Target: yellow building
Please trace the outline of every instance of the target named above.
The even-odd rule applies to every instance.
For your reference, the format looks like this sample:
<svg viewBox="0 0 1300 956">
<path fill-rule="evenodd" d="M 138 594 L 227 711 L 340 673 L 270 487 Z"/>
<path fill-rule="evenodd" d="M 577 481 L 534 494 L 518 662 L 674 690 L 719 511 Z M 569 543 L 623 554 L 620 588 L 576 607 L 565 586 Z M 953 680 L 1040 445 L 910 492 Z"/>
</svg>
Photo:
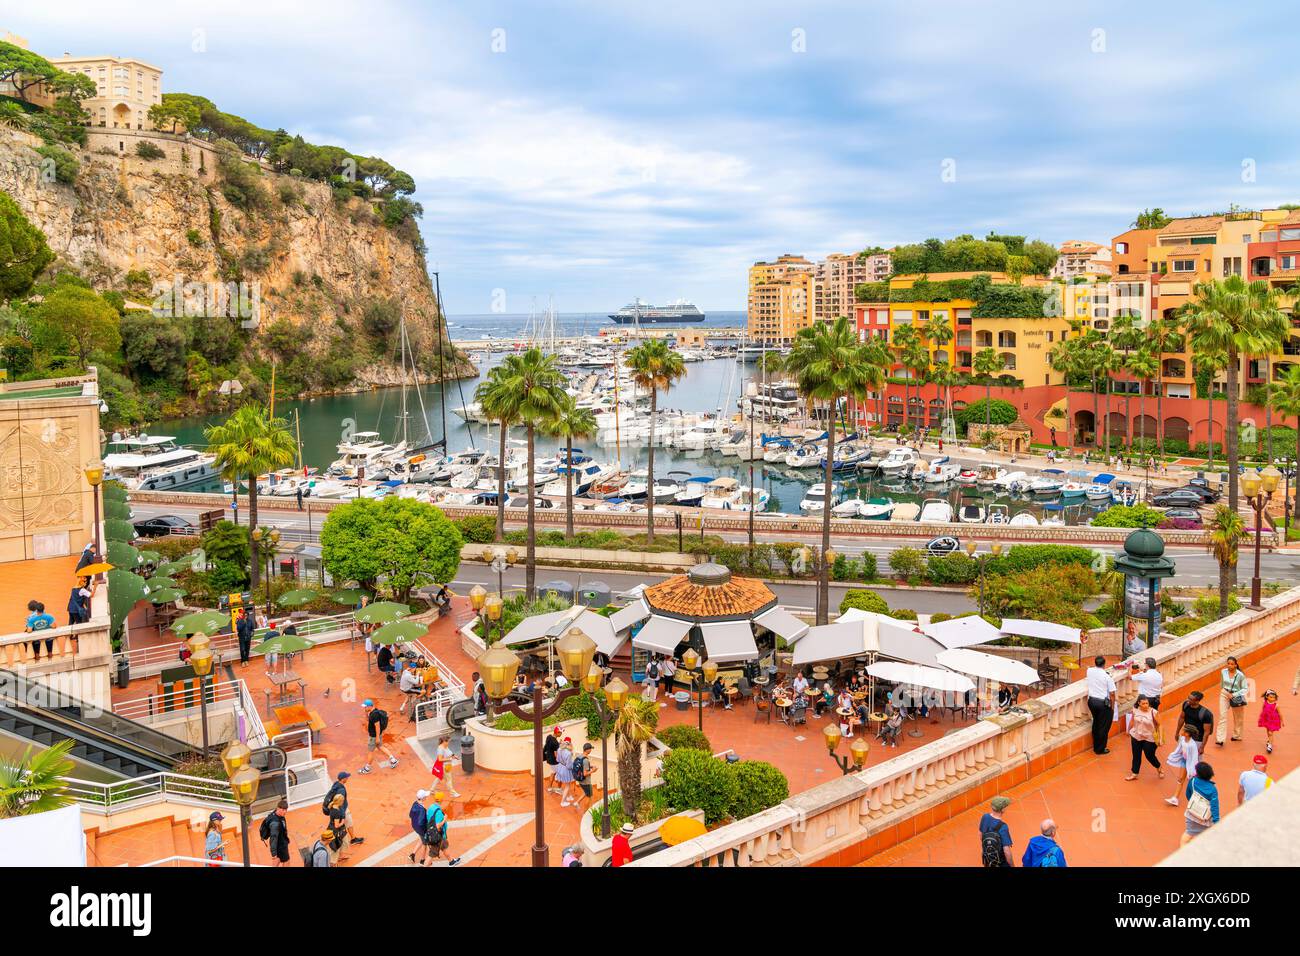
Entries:
<svg viewBox="0 0 1300 956">
<path fill-rule="evenodd" d="M 83 102 L 83 108 L 90 114 L 91 127 L 145 130 L 154 128 L 148 117 L 149 107 L 162 103 L 161 69 L 138 59 L 107 56 L 80 57 L 66 53 L 60 57 L 50 58 L 50 62 L 66 72 L 84 74 L 96 82 L 97 93 Z"/>
<path fill-rule="evenodd" d="M 813 320 L 816 280 L 816 266 L 802 256 L 784 255 L 772 262 L 757 262 L 750 268 L 747 327 L 750 339 L 780 346 L 790 345 L 799 330 L 810 325 Z"/>
</svg>

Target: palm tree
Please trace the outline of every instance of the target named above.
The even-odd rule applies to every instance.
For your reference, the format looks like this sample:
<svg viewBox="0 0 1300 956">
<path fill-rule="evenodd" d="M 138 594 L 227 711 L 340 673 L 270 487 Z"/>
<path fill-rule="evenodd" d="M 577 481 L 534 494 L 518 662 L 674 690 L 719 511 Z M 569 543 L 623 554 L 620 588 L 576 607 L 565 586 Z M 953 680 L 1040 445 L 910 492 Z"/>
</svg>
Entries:
<svg viewBox="0 0 1300 956">
<path fill-rule="evenodd" d="M 1278 306 L 1277 293 L 1261 281 L 1248 283 L 1238 274 L 1223 279 L 1197 283 L 1194 290 L 1195 299 L 1187 305 L 1187 323 L 1194 342 L 1202 349 L 1223 351 L 1227 358 L 1227 424 L 1225 436 L 1229 483 L 1229 507 L 1235 511 L 1238 505 L 1238 426 L 1239 410 L 1238 375 L 1241 355 L 1266 355 L 1280 350 L 1290 331 L 1290 322 Z"/>
<path fill-rule="evenodd" d="M 657 415 L 657 395 L 660 390 L 666 390 L 685 375 L 685 364 L 679 353 L 668 348 L 662 339 L 650 339 L 633 348 L 628 354 L 627 363 L 636 386 L 650 390 L 651 400 L 647 476 L 647 543 L 654 543 L 654 492 L 655 427 Z"/>
<path fill-rule="evenodd" d="M 1068 390 L 1071 378 L 1081 374 L 1082 366 L 1079 356 L 1079 338 L 1074 339 L 1062 339 L 1052 346 L 1048 354 L 1049 365 L 1062 374 Z M 1067 418 L 1066 425 L 1067 439 L 1070 454 L 1073 455 L 1074 424 L 1068 420 L 1068 394 L 1065 407 Z"/>
<path fill-rule="evenodd" d="M 1134 318 L 1128 315 L 1121 315 L 1115 319 L 1110 329 L 1109 339 L 1118 350 L 1113 371 L 1131 373 L 1129 360 L 1136 349 L 1140 347 L 1144 337 Z M 1129 451 L 1132 452 L 1131 394 L 1126 384 L 1125 389 L 1125 443 Z"/>
<path fill-rule="evenodd" d="M 933 315 L 922 327 L 922 333 L 930 346 L 944 349 L 955 338 L 953 329 L 948 320 L 937 315 Z M 942 390 L 946 389 L 945 381 L 939 379 L 949 379 L 952 369 L 951 363 L 941 363 L 935 362 L 936 373 L 946 371 L 949 375 L 934 374 L 932 381 Z M 944 399 L 944 410 L 945 418 L 947 412 L 946 391 L 941 395 Z"/>
<path fill-rule="evenodd" d="M 1297 418 L 1296 433 L 1296 461 L 1300 464 L 1300 365 L 1291 365 L 1284 372 L 1270 397 L 1270 404 L 1284 416 L 1292 416 Z M 1300 521 L 1300 489 L 1297 489 L 1293 509 L 1294 521 Z"/>
<path fill-rule="evenodd" d="M 991 388 L 993 377 L 1003 371 L 1004 365 L 1002 357 L 990 346 L 979 351 L 973 358 L 972 369 L 977 376 L 982 379 L 986 389 L 986 430 L 991 429 Z"/>
<path fill-rule="evenodd" d="M 495 538 L 498 543 L 504 541 L 505 528 L 506 476 L 505 469 L 509 428 L 519 422 L 519 407 L 523 397 L 507 383 L 504 366 L 500 365 L 490 370 L 486 378 L 476 388 L 474 397 L 487 417 L 497 422 L 499 429 L 497 516 Z"/>
<path fill-rule="evenodd" d="M 516 407 L 518 419 L 526 428 L 528 481 L 525 588 L 526 598 L 531 602 L 535 597 L 536 558 L 535 487 L 536 433 L 538 429 L 548 430 L 563 412 L 566 396 L 564 375 L 555 364 L 555 358 L 534 347 L 523 352 L 508 355 L 499 367 L 501 371 L 500 387 L 519 396 Z M 501 464 L 504 477 L 504 459 Z"/>
<path fill-rule="evenodd" d="M 657 727 L 657 709 L 655 703 L 633 697 L 629 699 L 619 714 L 613 729 L 617 753 L 619 786 L 625 818 L 634 823 L 638 822 L 641 800 L 642 751 L 644 744 L 652 738 Z"/>
<path fill-rule="evenodd" d="M 1147 385 L 1158 373 L 1160 363 L 1158 355 L 1148 348 L 1140 348 L 1128 355 L 1125 364 L 1126 369 L 1139 383 L 1139 416 L 1142 421 L 1141 439 L 1143 446 L 1142 454 L 1147 455 L 1145 425 L 1145 401 Z M 1130 424 L 1130 436 L 1129 447 L 1132 451 L 1132 430 Z"/>
<path fill-rule="evenodd" d="M 588 409 L 579 407 L 574 399 L 566 394 L 558 415 L 547 426 L 546 431 L 551 437 L 562 438 L 565 442 L 566 472 L 565 476 L 566 492 L 565 517 L 566 521 L 565 532 L 566 540 L 572 540 L 574 533 L 573 500 L 573 442 L 575 438 L 582 438 L 593 434 L 597 429 L 596 416 Z"/>
<path fill-rule="evenodd" d="M 215 456 L 214 467 L 226 478 L 232 481 L 237 492 L 239 478 L 246 478 L 249 497 L 249 529 L 258 528 L 258 503 L 257 480 L 259 475 L 292 465 L 296 457 L 296 444 L 285 419 L 272 418 L 259 404 L 249 403 L 240 407 L 224 423 L 206 428 L 207 452 Z M 256 591 L 260 577 L 259 542 L 256 536 L 250 534 L 251 588 Z"/>
<path fill-rule="evenodd" d="M 1208 533 L 1206 547 L 1219 564 L 1219 583 L 1220 617 L 1229 613 L 1229 599 L 1238 558 L 1239 543 L 1249 536 L 1244 521 L 1239 513 L 1232 506 L 1219 504 L 1215 508 L 1213 514 L 1205 529 Z"/>
<path fill-rule="evenodd" d="M 17 760 L 0 756 L 0 819 L 40 813 L 66 806 L 72 801 L 66 794 L 66 777 L 74 768 L 74 763 L 66 757 L 75 741 L 65 739 L 33 754 L 34 747 L 28 746 Z"/>
<path fill-rule="evenodd" d="M 831 324 L 821 323 L 799 330 L 785 365 L 798 381 L 800 390 L 811 399 L 819 399 L 827 404 L 827 444 L 824 479 L 827 496 L 833 487 L 836 410 L 842 398 L 858 400 L 866 394 L 868 376 L 864 371 L 870 361 L 870 352 L 858 341 L 854 328 L 843 316 Z M 817 623 L 824 624 L 828 619 L 829 595 L 829 568 L 825 556 L 830 547 L 831 508 L 825 506 L 822 510 L 822 553 L 818 592 Z"/>
<path fill-rule="evenodd" d="M 893 359 L 898 363 L 909 369 L 909 360 L 917 345 L 919 334 L 913 325 L 904 325 L 894 331 L 891 346 L 892 351 L 898 353 Z M 903 410 L 903 426 L 910 426 L 910 379 L 904 379 Z"/>
<path fill-rule="evenodd" d="M 1213 468 L 1215 447 L 1213 438 L 1214 414 L 1214 377 L 1226 367 L 1227 359 L 1223 352 L 1215 349 L 1202 349 L 1198 346 L 1193 355 L 1194 372 L 1198 375 L 1204 373 L 1206 381 L 1205 395 L 1207 402 L 1208 453 L 1207 468 Z M 1223 434 L 1226 447 L 1226 433 Z"/>
<path fill-rule="evenodd" d="M 1181 352 L 1184 347 L 1184 338 L 1176 321 L 1163 318 L 1156 318 L 1147 325 L 1147 342 L 1157 360 L 1155 385 L 1158 453 L 1162 458 L 1164 454 L 1164 426 L 1162 406 L 1163 392 L 1163 358 L 1166 353 Z"/>
<path fill-rule="evenodd" d="M 882 432 L 886 426 L 887 406 L 885 390 L 891 359 L 890 349 L 882 337 L 872 337 L 863 345 L 863 355 L 866 361 L 863 367 L 864 381 L 868 389 L 877 391 L 878 421 Z"/>
<path fill-rule="evenodd" d="M 1123 366 L 1123 356 L 1106 341 L 1101 341 L 1091 347 L 1092 361 L 1096 372 L 1102 379 L 1104 401 L 1103 430 L 1104 454 L 1109 455 L 1111 451 L 1111 430 L 1110 426 L 1112 382 L 1111 374 Z"/>
</svg>

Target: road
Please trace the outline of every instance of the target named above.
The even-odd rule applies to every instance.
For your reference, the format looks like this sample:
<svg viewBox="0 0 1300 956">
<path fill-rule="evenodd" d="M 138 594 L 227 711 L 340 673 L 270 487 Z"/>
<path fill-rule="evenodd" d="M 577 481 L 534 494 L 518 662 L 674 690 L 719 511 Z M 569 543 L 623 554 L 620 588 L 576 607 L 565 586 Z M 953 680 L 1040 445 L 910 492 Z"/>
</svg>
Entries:
<svg viewBox="0 0 1300 956">
<path fill-rule="evenodd" d="M 1175 586 L 1202 587 L 1218 584 L 1218 566 L 1213 557 L 1203 549 L 1183 546 L 1168 548 L 1166 553 L 1176 562 L 1177 574 L 1171 583 Z M 322 515 L 305 510 L 301 512 L 276 509 L 266 512 L 265 524 L 278 528 L 289 541 L 317 541 Z M 888 556 L 901 545 L 897 540 L 883 537 L 875 539 L 860 534 L 852 536 L 832 536 L 833 547 L 848 557 L 856 557 L 867 551 L 874 555 L 882 572 L 888 569 Z M 1300 577 L 1300 551 L 1266 552 L 1261 554 L 1261 577 L 1266 582 L 1279 582 L 1290 588 Z M 134 521 L 161 514 L 176 514 L 197 523 L 201 507 L 133 502 Z M 1238 574 L 1241 581 L 1248 582 L 1253 570 L 1253 554 L 1242 553 Z M 757 535 L 758 541 L 790 541 L 793 533 L 786 531 L 776 535 Z M 721 537 L 741 543 L 746 540 L 745 534 L 725 532 Z M 926 610 L 917 606 L 917 610 L 949 611 L 945 606 Z M 917 539 L 905 542 L 907 546 L 916 546 L 921 542 Z"/>
</svg>

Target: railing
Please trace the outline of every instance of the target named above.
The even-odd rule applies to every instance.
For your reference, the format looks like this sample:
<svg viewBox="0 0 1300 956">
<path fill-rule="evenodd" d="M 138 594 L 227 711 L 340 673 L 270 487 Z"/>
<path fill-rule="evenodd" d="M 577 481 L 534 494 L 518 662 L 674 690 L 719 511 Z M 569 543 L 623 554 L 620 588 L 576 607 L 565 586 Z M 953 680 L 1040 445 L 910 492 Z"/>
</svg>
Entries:
<svg viewBox="0 0 1300 956">
<path fill-rule="evenodd" d="M 82 806 L 83 810 L 106 815 L 133 807 L 166 801 L 205 806 L 218 805 L 225 807 L 236 807 L 229 784 L 225 781 L 167 772 L 160 772 L 108 783 L 68 778 L 66 795 Z"/>
<path fill-rule="evenodd" d="M 254 748 L 267 745 L 267 734 L 255 703 L 244 679 L 208 682 L 204 689 L 209 721 L 216 715 L 231 713 L 244 720 L 243 737 L 245 743 Z M 196 687 L 169 691 L 122 702 L 114 707 L 113 714 L 147 726 L 162 718 L 182 718 L 187 725 L 190 720 L 200 717 L 202 710 L 198 695 L 200 690 Z"/>
<path fill-rule="evenodd" d="M 213 860 L 202 858 L 176 855 L 137 865 L 142 868 L 159 867 L 244 867 L 244 862 L 237 860 Z M 265 867 L 265 864 L 249 863 L 250 868 Z M 128 867 L 130 864 L 122 863 L 118 867 Z"/>
<path fill-rule="evenodd" d="M 160 673 L 167 668 L 180 665 L 180 651 L 187 644 L 181 640 L 164 644 L 132 649 L 126 653 L 132 676 L 145 676 Z M 306 637 L 318 644 L 352 638 L 355 629 L 354 614 L 350 612 L 304 619 L 300 621 L 291 621 L 300 636 Z M 211 637 L 211 646 L 214 652 L 222 655 L 238 653 L 238 639 L 235 633 L 221 633 Z M 252 639 L 255 644 L 269 633 L 270 628 L 257 628 Z"/>
<path fill-rule="evenodd" d="M 865 859 L 867 841 L 916 816 L 989 783 L 997 784 L 1004 774 L 1028 775 L 1030 761 L 1055 751 L 1063 756 L 1090 731 L 1085 682 L 1078 681 L 1020 705 L 1024 713 L 992 716 L 912 751 L 805 791 L 770 809 L 661 852 L 632 866 L 785 866 L 810 864 L 851 848 Z M 1226 656 L 1267 652 L 1268 646 L 1300 629 L 1300 587 L 1266 599 L 1262 612 L 1244 609 L 1182 637 L 1160 642 L 1141 656 L 1154 658 L 1165 680 L 1166 695 L 1182 687 L 1202 686 L 1211 681 Z M 1138 694 L 1127 667 L 1112 669 L 1121 714 L 1131 707 Z"/>
</svg>

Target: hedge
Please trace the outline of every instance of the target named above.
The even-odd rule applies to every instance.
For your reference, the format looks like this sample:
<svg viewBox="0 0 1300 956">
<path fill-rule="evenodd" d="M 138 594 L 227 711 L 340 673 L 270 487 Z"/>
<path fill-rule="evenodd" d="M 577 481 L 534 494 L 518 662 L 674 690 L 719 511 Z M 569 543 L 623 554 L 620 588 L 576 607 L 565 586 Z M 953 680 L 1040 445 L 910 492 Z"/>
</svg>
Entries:
<svg viewBox="0 0 1300 956">
<path fill-rule="evenodd" d="M 704 812 L 706 824 L 717 824 L 727 817 L 736 801 L 739 787 L 737 778 L 727 763 L 702 750 L 690 749 L 671 750 L 663 760 L 663 786 L 670 805 L 679 809 L 698 809 Z"/>
<path fill-rule="evenodd" d="M 671 750 L 684 749 L 693 749 L 705 751 L 712 754 L 713 750 L 709 740 L 705 734 L 695 727 L 688 724 L 667 726 L 658 731 L 655 736 Z"/>
<path fill-rule="evenodd" d="M 730 809 L 733 818 L 742 819 L 777 805 L 790 796 L 788 780 L 783 772 L 775 766 L 765 761 L 748 760 L 729 765 L 737 784 L 737 792 Z"/>
<path fill-rule="evenodd" d="M 874 592 L 866 589 L 848 589 L 843 598 L 840 605 L 840 613 L 842 614 L 850 609 L 858 609 L 875 613 L 886 614 L 890 613 L 889 607 L 884 599 Z"/>
</svg>

